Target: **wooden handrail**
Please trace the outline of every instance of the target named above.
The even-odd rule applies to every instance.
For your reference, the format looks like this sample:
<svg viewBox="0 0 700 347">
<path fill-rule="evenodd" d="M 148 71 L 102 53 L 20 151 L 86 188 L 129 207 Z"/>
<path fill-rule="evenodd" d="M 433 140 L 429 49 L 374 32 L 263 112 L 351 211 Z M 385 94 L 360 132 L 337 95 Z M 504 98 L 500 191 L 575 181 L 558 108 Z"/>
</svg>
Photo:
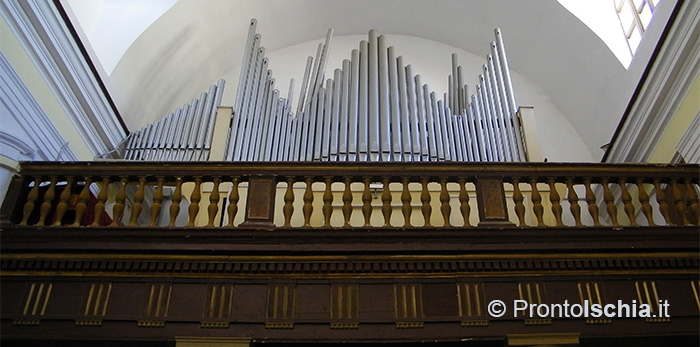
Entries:
<svg viewBox="0 0 700 347">
<path fill-rule="evenodd" d="M 1 211 L 2 225 L 80 225 L 86 201 L 85 184 L 101 187 L 111 184 L 118 184 L 112 225 L 127 225 L 135 227 L 154 227 L 162 210 L 172 228 L 179 213 L 188 213 L 188 227 L 194 227 L 198 213 L 208 214 L 208 219 L 202 226 L 214 227 L 216 213 L 229 213 L 229 228 L 238 210 L 245 211 L 245 220 L 240 226 L 274 228 L 274 215 L 284 213 L 284 227 L 289 228 L 293 213 L 304 213 L 304 227 L 311 227 L 311 216 L 314 212 L 314 200 L 318 198 L 324 208 L 315 213 L 323 215 L 323 227 L 332 227 L 330 220 L 333 213 L 343 213 L 344 224 L 339 226 L 348 228 L 353 201 L 364 206 L 361 210 L 367 228 L 374 208 L 383 216 L 383 227 L 390 227 L 393 213 L 405 217 L 401 227 L 432 226 L 431 214 L 439 213 L 444 227 L 474 225 L 469 221 L 478 214 L 478 226 L 564 227 L 597 226 L 601 220 L 614 227 L 644 225 L 697 225 L 700 217 L 697 192 L 699 165 L 567 163 L 416 163 L 372 162 L 366 163 L 330 162 L 159 162 L 98 161 L 94 162 L 22 162 L 19 175 L 11 185 Z M 71 186 L 84 187 L 77 195 L 81 204 L 75 220 L 63 220 Z M 191 183 L 195 186 L 190 196 L 184 196 L 190 202 L 189 209 L 179 209 L 181 183 Z M 219 209 L 218 186 L 233 186 L 228 196 L 233 205 Z M 302 208 L 294 208 L 294 183 L 305 185 Z M 102 215 L 107 198 L 103 189 L 97 197 L 93 215 L 98 218 Z M 163 208 L 163 186 L 176 188 L 170 208 Z M 375 182 L 383 189 L 377 205 L 372 205 L 371 184 Z M 423 224 L 411 224 L 412 208 L 412 201 L 422 213 Z M 247 183 L 246 207 L 238 206 L 240 182 Z M 204 183 L 213 184 L 218 192 L 204 200 L 201 196 Z M 141 210 L 151 212 L 150 223 L 138 224 Z M 344 187 L 342 197 L 333 196 L 330 186 L 335 183 Z M 126 200 L 134 200 L 130 216 L 122 216 Z M 354 182 L 364 189 L 354 192 L 363 196 L 354 198 L 350 187 Z M 409 183 L 422 188 L 414 197 L 409 191 Z M 439 187 L 438 195 L 432 196 L 428 187 L 430 183 Z M 149 187 L 156 193 L 144 200 L 144 187 Z M 282 205 L 274 205 L 277 193 L 281 195 Z M 127 186 L 132 186 L 136 192 L 127 197 Z M 334 211 L 332 204 L 342 205 L 342 210 Z M 552 223 L 545 223 L 546 216 L 554 217 Z M 390 191 L 391 182 L 401 186 Z M 392 198 L 399 206 L 394 212 Z M 91 226 L 99 226 L 99 221 L 93 220 Z M 449 205 L 453 198 L 457 207 Z M 455 194 L 448 193 L 448 184 Z M 470 199 L 468 189 L 476 199 Z"/>
</svg>

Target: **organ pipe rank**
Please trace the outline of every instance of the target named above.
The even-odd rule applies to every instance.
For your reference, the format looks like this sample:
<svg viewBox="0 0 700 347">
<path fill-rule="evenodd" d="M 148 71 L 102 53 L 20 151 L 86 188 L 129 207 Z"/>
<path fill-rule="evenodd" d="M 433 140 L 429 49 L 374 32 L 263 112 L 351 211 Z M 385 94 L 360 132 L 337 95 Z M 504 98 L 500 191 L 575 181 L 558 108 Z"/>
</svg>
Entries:
<svg viewBox="0 0 700 347">
<path fill-rule="evenodd" d="M 319 43 L 315 57 L 308 57 L 296 105 L 292 105 L 295 86 L 291 79 L 287 97 L 281 96 L 268 65 L 260 34 L 256 32 L 257 20 L 251 19 L 249 26 L 237 91 L 229 128 L 225 161 L 411 161 L 508 162 L 527 161 L 502 34 L 498 28 L 474 93 L 470 95 L 456 54 L 452 54 L 452 63 L 447 92 L 439 97 L 413 70 L 387 41 L 387 37 L 374 30 L 369 31 L 367 40 L 362 40 L 330 77 L 326 78 L 326 62 L 334 30 L 329 29 L 324 42 Z M 139 160 L 208 160 L 213 126 L 223 87 L 221 80 L 206 93 L 161 120 L 138 131 L 129 139 L 125 158 Z"/>
</svg>

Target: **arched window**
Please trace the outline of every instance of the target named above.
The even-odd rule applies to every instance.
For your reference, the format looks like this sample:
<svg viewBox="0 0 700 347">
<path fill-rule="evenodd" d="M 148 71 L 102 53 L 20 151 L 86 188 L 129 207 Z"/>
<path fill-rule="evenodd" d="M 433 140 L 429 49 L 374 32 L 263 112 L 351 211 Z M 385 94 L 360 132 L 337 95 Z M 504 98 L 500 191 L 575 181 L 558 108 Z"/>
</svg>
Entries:
<svg viewBox="0 0 700 347">
<path fill-rule="evenodd" d="M 628 44 L 631 54 L 634 55 L 644 33 L 650 22 L 657 4 L 661 0 L 615 0 L 615 6 L 620 23 Z"/>
</svg>

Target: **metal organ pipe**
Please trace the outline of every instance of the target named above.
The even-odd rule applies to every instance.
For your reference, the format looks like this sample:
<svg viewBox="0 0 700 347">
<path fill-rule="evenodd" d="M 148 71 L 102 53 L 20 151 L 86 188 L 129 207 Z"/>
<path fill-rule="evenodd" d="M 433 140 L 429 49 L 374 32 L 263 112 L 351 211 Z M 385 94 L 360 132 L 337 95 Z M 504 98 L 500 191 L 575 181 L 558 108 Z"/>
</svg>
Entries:
<svg viewBox="0 0 700 347">
<path fill-rule="evenodd" d="M 369 123 L 368 121 L 369 161 L 379 161 L 380 157 L 380 138 L 379 134 L 380 128 L 379 115 L 380 111 L 379 107 L 379 96 L 380 94 L 378 70 L 378 35 L 376 30 L 369 30 L 368 77 L 368 100 L 369 105 L 368 114 Z"/>
<path fill-rule="evenodd" d="M 330 140 L 332 132 L 331 129 L 332 125 L 337 123 L 337 120 L 333 121 L 333 102 L 337 103 L 339 101 L 334 100 L 335 90 L 336 88 L 340 89 L 341 86 L 334 86 L 334 79 L 327 79 L 325 92 L 326 92 L 324 108 L 323 129 L 321 135 L 322 135 L 322 139 L 320 151 L 320 158 L 326 161 L 330 159 Z M 334 132 L 337 134 L 337 130 Z"/>
<path fill-rule="evenodd" d="M 357 134 L 358 138 L 357 145 L 357 157 L 353 157 L 352 151 L 350 151 L 349 161 L 359 160 L 360 161 L 366 161 L 370 158 L 368 157 L 369 145 L 369 71 L 369 42 L 364 40 L 360 42 L 359 85 L 359 99 L 358 130 Z M 350 147 L 353 144 L 349 143 Z"/>
<path fill-rule="evenodd" d="M 386 36 L 380 35 L 377 39 L 377 47 L 379 94 L 377 101 L 379 105 L 379 116 L 377 120 L 379 127 L 378 133 L 379 139 L 379 151 L 381 152 L 380 161 L 391 161 L 391 144 L 390 125 L 391 121 L 390 110 L 390 102 L 391 98 L 390 93 L 387 44 L 386 43 Z"/>
<path fill-rule="evenodd" d="M 496 41 L 491 42 L 491 51 L 476 86 L 474 95 L 470 95 L 456 54 L 451 54 L 451 73 L 448 77 L 447 92 L 440 98 L 421 79 L 397 52 L 396 48 L 387 45 L 387 37 L 371 29 L 368 35 L 332 75 L 326 78 L 326 67 L 333 31 L 329 30 L 323 43 L 319 43 L 315 57 L 308 56 L 296 104 L 292 103 L 295 80 L 291 80 L 286 99 L 276 88 L 260 34 L 256 33 L 257 21 L 250 21 L 229 129 L 225 159 L 232 161 L 305 161 L 309 160 L 356 161 L 518 161 L 526 159 L 512 84 L 500 30 L 495 30 Z M 220 80 L 204 93 L 162 119 L 131 134 L 127 142 L 124 158 L 131 160 L 208 160 L 218 107 L 221 101 L 224 82 Z"/>
<path fill-rule="evenodd" d="M 224 84 L 224 80 L 219 80 L 216 85 L 212 85 L 207 92 L 201 93 L 200 97 L 193 99 L 191 103 L 186 104 L 153 123 L 146 126 L 130 134 L 123 158 L 127 160 L 145 160 L 158 161 L 181 160 L 208 160 L 216 112 L 220 102 Z"/>
<path fill-rule="evenodd" d="M 368 35 L 332 75 L 326 79 L 325 72 L 333 31 L 329 30 L 323 43 L 319 43 L 315 57 L 308 56 L 296 104 L 292 102 L 294 83 L 292 79 L 286 99 L 276 88 L 260 36 L 255 32 L 257 23 L 253 18 L 249 26 L 229 132 L 225 158 L 232 161 L 304 161 L 308 160 L 357 161 L 522 161 L 526 158 L 510 73 L 500 30 L 495 30 L 495 38 L 474 92 L 471 96 L 456 54 L 451 54 L 451 73 L 448 77 L 447 93 L 440 99 L 392 47 L 387 46 L 387 37 L 371 29 Z M 205 93 L 157 122 L 132 133 L 127 142 L 124 158 L 131 160 L 208 160 L 217 108 L 220 103 L 224 82 L 220 80 Z"/>
<path fill-rule="evenodd" d="M 332 147 L 331 151 L 336 154 L 329 159 L 334 161 L 339 160 L 346 161 L 348 154 L 348 139 L 352 130 L 354 137 L 352 143 L 356 144 L 357 122 L 357 116 L 350 113 L 357 113 L 357 100 L 352 101 L 352 97 L 357 98 L 357 91 L 352 89 L 357 86 L 357 81 L 352 80 L 357 78 L 356 74 L 359 67 L 359 50 L 353 49 L 350 60 L 343 60 L 342 70 L 339 73 L 337 80 L 341 81 L 340 85 L 336 85 L 336 92 L 334 93 L 333 114 L 332 120 L 337 122 L 332 128 L 338 133 L 333 135 L 333 139 L 337 139 L 337 143 L 332 143 Z M 353 111 L 350 107 L 354 107 Z"/>
<path fill-rule="evenodd" d="M 337 161 L 342 152 L 346 152 L 347 140 L 347 128 L 348 124 L 347 113 L 341 110 L 341 99 L 345 98 L 347 102 L 348 87 L 347 89 L 347 80 L 349 77 L 350 71 L 345 70 L 346 65 L 344 60 L 344 68 L 341 72 L 340 68 L 334 70 L 334 81 L 341 84 L 340 88 L 336 87 L 333 91 L 333 99 L 331 117 L 331 123 L 329 128 L 330 142 L 327 156 L 330 161 Z M 343 103 L 343 106 L 347 107 L 347 103 Z M 347 63 L 348 70 L 350 63 Z M 345 157 L 341 160 L 345 161 Z"/>
<path fill-rule="evenodd" d="M 524 144 L 522 137 L 520 121 L 516 116 L 518 109 L 513 89 L 513 85 L 503 39 L 500 29 L 495 28 L 496 45 L 498 52 L 499 66 L 503 76 L 506 93 L 505 96 L 510 107 L 508 111 L 512 121 L 514 129 L 513 131 L 516 139 L 516 143 L 519 154 L 519 160 L 524 161 L 526 160 L 526 154 Z"/>
<path fill-rule="evenodd" d="M 359 49 L 353 49 L 351 55 L 351 72 L 349 77 L 350 81 L 349 98 L 349 106 L 347 118 L 347 138 L 345 138 L 346 132 L 342 131 L 344 122 L 341 124 L 340 143 L 339 148 L 340 155 L 339 160 L 344 161 L 355 161 L 357 154 L 358 133 L 359 115 L 359 96 L 360 74 L 360 66 L 361 54 Z"/>
<path fill-rule="evenodd" d="M 396 58 L 396 62 L 399 106 L 398 118 L 400 119 L 401 127 L 401 133 L 402 155 L 403 161 L 413 161 L 412 145 L 411 140 L 411 121 L 408 103 L 409 102 L 408 97 L 406 74 L 406 69 L 403 62 L 403 58 L 400 56 Z"/>
<path fill-rule="evenodd" d="M 387 53 L 389 76 L 389 92 L 390 96 L 389 100 L 386 104 L 389 109 L 390 117 L 385 119 L 390 122 L 390 132 L 386 133 L 388 139 L 391 135 L 391 153 L 390 160 L 395 161 L 402 161 L 403 155 L 402 131 L 401 126 L 399 103 L 400 105 L 399 96 L 398 75 L 395 51 L 394 47 L 390 47 L 387 49 Z"/>
</svg>

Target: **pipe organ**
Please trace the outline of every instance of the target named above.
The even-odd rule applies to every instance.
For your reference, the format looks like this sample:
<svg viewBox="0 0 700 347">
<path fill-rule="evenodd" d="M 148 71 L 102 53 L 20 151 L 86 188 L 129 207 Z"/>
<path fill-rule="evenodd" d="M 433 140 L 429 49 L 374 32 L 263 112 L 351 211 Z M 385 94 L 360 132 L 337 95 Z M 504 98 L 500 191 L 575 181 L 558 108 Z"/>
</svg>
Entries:
<svg viewBox="0 0 700 347">
<path fill-rule="evenodd" d="M 342 63 L 342 67 L 334 70 L 331 78 L 325 78 L 325 65 L 334 30 L 329 30 L 324 43 L 319 43 L 315 58 L 308 57 L 296 107 L 292 106 L 294 83 L 292 79 L 287 97 L 283 97 L 277 89 L 256 26 L 255 18 L 250 22 L 228 140 L 225 160 L 234 161 L 526 161 L 516 102 L 501 32 L 496 28 L 495 38 L 473 95 L 469 95 L 456 54 L 452 54 L 452 71 L 448 77 L 448 92 L 439 97 L 396 53 L 395 48 L 387 46 L 387 38 L 374 30 L 369 30 L 368 39 L 361 42 Z"/>
<path fill-rule="evenodd" d="M 216 84 L 211 85 L 207 92 L 202 92 L 198 98 L 194 98 L 190 103 L 182 106 L 158 121 L 144 127 L 137 131 L 130 134 L 127 141 L 124 159 L 131 160 L 172 161 L 208 161 L 209 157 L 216 118 L 217 107 L 221 104 L 221 99 L 225 82 L 223 79 L 219 79 Z"/>
</svg>

